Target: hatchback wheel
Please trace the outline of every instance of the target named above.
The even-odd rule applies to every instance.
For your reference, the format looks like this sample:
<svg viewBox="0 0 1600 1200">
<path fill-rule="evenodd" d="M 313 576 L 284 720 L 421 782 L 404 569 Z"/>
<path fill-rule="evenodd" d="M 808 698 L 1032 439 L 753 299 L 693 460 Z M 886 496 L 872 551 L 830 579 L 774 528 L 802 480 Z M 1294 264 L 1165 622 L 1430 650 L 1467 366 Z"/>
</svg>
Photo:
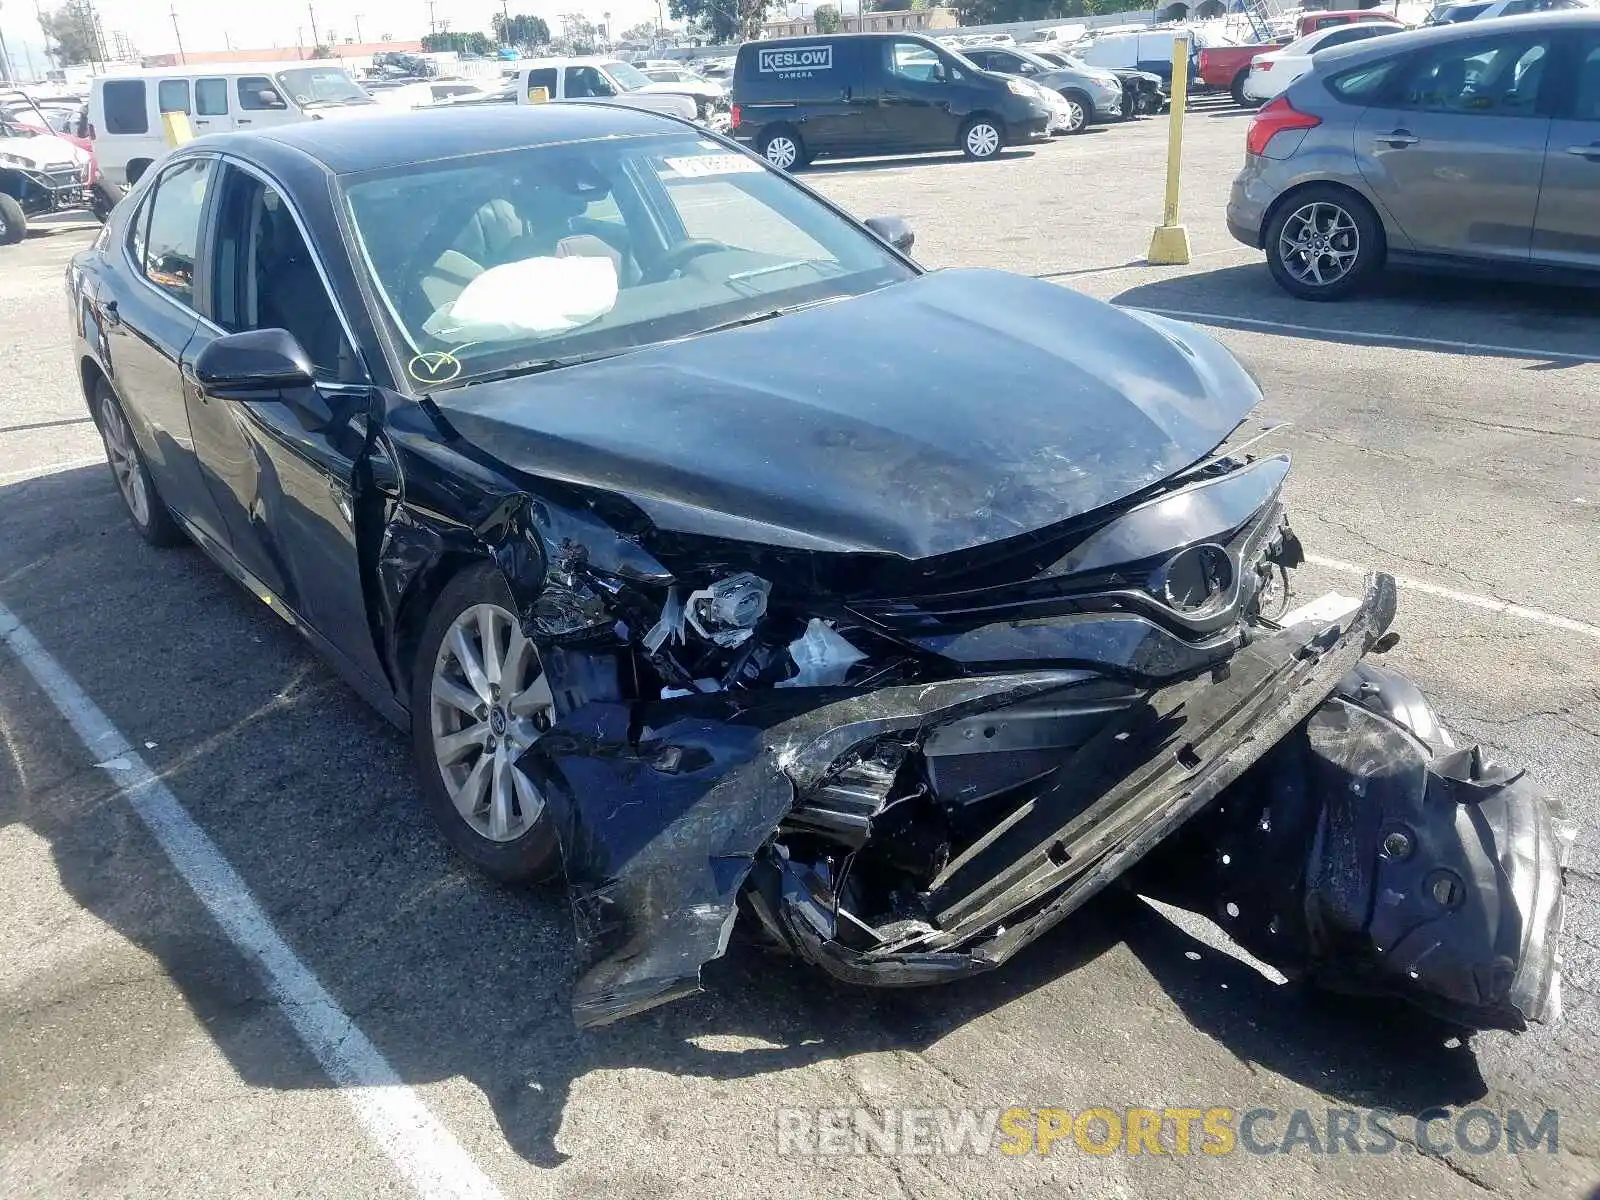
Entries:
<svg viewBox="0 0 1600 1200">
<path fill-rule="evenodd" d="M 161 499 L 150 476 L 121 406 L 108 385 L 102 381 L 93 390 L 91 404 L 93 416 L 100 431 L 111 471 L 132 523 L 142 538 L 154 546 L 162 547 L 180 544 L 185 537 Z"/>
<path fill-rule="evenodd" d="M 994 157 L 1003 146 L 1003 136 L 998 124 L 989 118 L 979 117 L 971 120 L 963 128 L 961 136 L 961 147 L 966 156 L 972 159 L 982 160 Z"/>
<path fill-rule="evenodd" d="M 508 588 L 496 567 L 480 563 L 453 579 L 435 604 L 417 652 L 413 676 L 411 716 L 414 757 L 427 807 L 452 845 L 484 872 L 507 881 L 537 880 L 552 875 L 558 859 L 558 840 L 540 790 L 517 761 L 555 720 L 554 700 L 537 647 L 523 635 Z"/>
<path fill-rule="evenodd" d="M 1345 192 L 1329 188 L 1312 188 L 1290 199 L 1275 216 L 1264 239 L 1269 268 L 1280 286 L 1297 297 L 1314 300 L 1338 300 L 1357 290 L 1381 265 L 1385 253 L 1381 228 L 1376 217 L 1365 203 Z"/>
<path fill-rule="evenodd" d="M 798 134 L 786 129 L 780 129 L 768 133 L 763 138 L 760 145 L 760 152 L 770 164 L 782 170 L 789 171 L 798 169 L 806 165 L 803 144 Z"/>
</svg>

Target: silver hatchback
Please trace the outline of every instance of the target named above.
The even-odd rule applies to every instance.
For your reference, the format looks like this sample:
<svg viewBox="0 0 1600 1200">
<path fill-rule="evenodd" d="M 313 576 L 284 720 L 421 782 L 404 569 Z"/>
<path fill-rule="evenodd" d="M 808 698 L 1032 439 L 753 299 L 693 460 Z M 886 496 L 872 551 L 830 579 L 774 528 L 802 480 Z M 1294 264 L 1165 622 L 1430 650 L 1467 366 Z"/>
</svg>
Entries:
<svg viewBox="0 0 1600 1200">
<path fill-rule="evenodd" d="M 1497 275 L 1531 275 L 1581 283 L 1600 280 L 1600 13 L 1584 12 L 1505 18 L 1422 30 L 1317 54 L 1312 71 L 1256 114 L 1247 134 L 1246 164 L 1233 183 L 1227 214 L 1230 231 L 1240 242 L 1264 250 L 1274 279 L 1295 296 L 1320 300 L 1347 297 L 1387 263 Z"/>
</svg>

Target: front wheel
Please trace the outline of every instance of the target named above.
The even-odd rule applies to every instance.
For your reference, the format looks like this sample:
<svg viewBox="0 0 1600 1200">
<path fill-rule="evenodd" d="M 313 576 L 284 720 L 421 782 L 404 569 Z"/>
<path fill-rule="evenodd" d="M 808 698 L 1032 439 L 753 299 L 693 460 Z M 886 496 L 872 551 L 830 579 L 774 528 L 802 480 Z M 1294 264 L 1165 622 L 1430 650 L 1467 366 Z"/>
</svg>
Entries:
<svg viewBox="0 0 1600 1200">
<path fill-rule="evenodd" d="M 998 123 L 987 117 L 974 117 L 964 125 L 961 134 L 960 145 L 965 155 L 970 159 L 979 160 L 991 159 L 998 154 L 1004 143 L 1003 133 Z"/>
<path fill-rule="evenodd" d="M 554 697 L 538 649 L 523 633 L 508 586 L 495 565 L 481 562 L 452 578 L 434 606 L 417 649 L 412 682 L 411 716 L 413 755 L 426 807 L 448 841 L 467 859 L 490 876 L 507 881 L 535 881 L 553 876 L 559 859 L 558 838 L 540 791 L 518 763 L 522 755 L 555 721 Z"/>
<path fill-rule="evenodd" d="M 0 193 L 0 244 L 19 244 L 25 236 L 27 225 L 26 216 L 19 202 L 7 193 Z"/>
<path fill-rule="evenodd" d="M 1273 277 L 1285 290 L 1302 299 L 1321 301 L 1343 299 L 1362 287 L 1382 263 L 1384 255 L 1383 231 L 1374 213 L 1364 202 L 1339 189 L 1316 187 L 1294 196 L 1282 206 L 1269 224 L 1264 241 L 1268 264 Z"/>
<path fill-rule="evenodd" d="M 804 144 L 799 134 L 787 128 L 781 128 L 765 133 L 757 149 L 770 164 L 784 171 L 798 170 L 806 165 Z"/>
<path fill-rule="evenodd" d="M 1230 89 L 1230 93 L 1235 104 L 1247 108 L 1258 108 L 1263 103 L 1246 95 L 1244 89 L 1249 73 L 1247 69 L 1239 73 L 1234 77 Z"/>
</svg>

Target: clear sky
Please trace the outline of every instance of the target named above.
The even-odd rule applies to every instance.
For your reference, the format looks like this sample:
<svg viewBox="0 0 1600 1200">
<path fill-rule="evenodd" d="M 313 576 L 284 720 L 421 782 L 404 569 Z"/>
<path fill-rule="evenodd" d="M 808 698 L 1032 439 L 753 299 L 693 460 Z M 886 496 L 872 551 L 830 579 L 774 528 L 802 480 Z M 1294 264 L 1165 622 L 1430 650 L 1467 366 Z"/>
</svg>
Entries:
<svg viewBox="0 0 1600 1200">
<path fill-rule="evenodd" d="M 426 0 L 314 0 L 310 6 L 296 0 L 96 0 L 108 41 L 116 30 L 125 32 L 143 55 L 176 49 L 171 10 L 175 6 L 186 49 L 224 49 L 228 41 L 240 49 L 312 43 L 312 11 L 319 36 L 326 42 L 331 34 L 342 40 L 356 37 L 358 16 L 361 37 L 373 42 L 386 32 L 396 41 L 414 41 L 429 30 L 430 14 Z M 614 31 L 657 18 L 656 0 L 507 0 L 511 14 L 525 12 L 545 18 L 555 30 L 561 12 L 581 11 L 598 24 L 609 10 Z M 0 26 L 18 74 L 26 74 L 25 50 L 31 52 L 42 71 L 41 42 L 34 13 L 35 0 L 0 0 Z M 452 30 L 488 30 L 490 15 L 501 10 L 499 0 L 436 0 L 433 11 L 441 25 L 447 20 Z"/>
</svg>

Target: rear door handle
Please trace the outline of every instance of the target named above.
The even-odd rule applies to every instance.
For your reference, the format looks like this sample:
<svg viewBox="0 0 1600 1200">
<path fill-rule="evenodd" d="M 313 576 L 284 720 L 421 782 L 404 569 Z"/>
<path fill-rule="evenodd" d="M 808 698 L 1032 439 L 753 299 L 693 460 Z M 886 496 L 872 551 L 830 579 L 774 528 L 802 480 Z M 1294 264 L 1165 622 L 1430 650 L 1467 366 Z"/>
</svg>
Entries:
<svg viewBox="0 0 1600 1200">
<path fill-rule="evenodd" d="M 1374 140 L 1379 143 L 1386 144 L 1395 148 L 1402 148 L 1417 144 L 1421 139 L 1417 136 L 1404 129 L 1397 129 L 1390 134 L 1376 136 Z"/>
<path fill-rule="evenodd" d="M 1572 146 L 1567 148 L 1566 153 L 1587 158 L 1593 160 L 1600 160 L 1600 141 L 1586 146 Z"/>
</svg>

